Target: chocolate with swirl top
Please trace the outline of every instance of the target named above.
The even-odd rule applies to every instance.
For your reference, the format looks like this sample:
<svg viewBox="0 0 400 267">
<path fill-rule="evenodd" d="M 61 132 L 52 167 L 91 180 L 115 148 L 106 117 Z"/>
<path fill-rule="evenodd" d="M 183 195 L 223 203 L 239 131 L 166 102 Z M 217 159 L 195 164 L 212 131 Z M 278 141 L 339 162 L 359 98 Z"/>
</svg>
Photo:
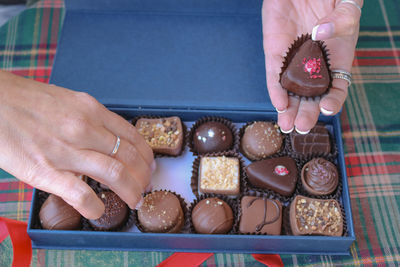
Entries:
<svg viewBox="0 0 400 267">
<path fill-rule="evenodd" d="M 281 231 L 282 219 L 282 206 L 280 202 L 276 200 L 263 198 L 252 196 L 244 196 L 241 201 L 241 205 L 242 215 L 241 214 L 239 229 L 240 233 L 258 233 L 272 235 L 280 235 Z"/>
<path fill-rule="evenodd" d="M 301 175 L 302 183 L 305 190 L 309 193 L 315 195 L 327 195 L 332 193 L 337 188 L 339 180 L 338 171 L 334 164 L 322 158 L 315 158 L 310 161 L 304 165 Z"/>
</svg>

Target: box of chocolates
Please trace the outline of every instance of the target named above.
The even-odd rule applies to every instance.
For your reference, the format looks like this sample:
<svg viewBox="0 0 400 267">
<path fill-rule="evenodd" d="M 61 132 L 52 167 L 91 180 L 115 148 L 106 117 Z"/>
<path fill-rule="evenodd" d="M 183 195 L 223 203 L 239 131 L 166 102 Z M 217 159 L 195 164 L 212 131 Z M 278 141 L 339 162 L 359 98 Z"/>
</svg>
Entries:
<svg viewBox="0 0 400 267">
<path fill-rule="evenodd" d="M 317 125 L 306 135 L 282 133 L 277 125 L 277 114 L 269 99 L 265 82 L 265 66 L 262 42 L 261 0 L 242 1 L 236 0 L 204 1 L 200 4 L 196 0 L 142 1 L 117 0 L 111 7 L 106 1 L 71 0 L 66 2 L 66 13 L 50 83 L 90 93 L 110 110 L 122 116 L 136 127 L 153 151 L 157 167 L 151 178 L 152 189 L 145 192 L 143 205 L 137 210 L 132 210 L 109 188 L 90 177 L 82 176 L 83 180 L 95 191 L 106 207 L 104 215 L 96 220 L 87 220 L 59 197 L 35 189 L 30 214 L 28 230 L 34 248 L 157 251 L 183 251 L 245 253 L 347 254 L 355 239 L 343 152 L 339 118 L 321 116 Z"/>
</svg>

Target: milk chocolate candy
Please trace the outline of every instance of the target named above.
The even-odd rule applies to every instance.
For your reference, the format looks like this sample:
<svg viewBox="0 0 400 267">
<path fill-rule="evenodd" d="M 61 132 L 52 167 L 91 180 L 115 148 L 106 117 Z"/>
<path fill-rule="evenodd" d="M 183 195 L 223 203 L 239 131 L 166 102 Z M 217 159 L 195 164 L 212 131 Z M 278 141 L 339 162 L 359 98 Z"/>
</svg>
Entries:
<svg viewBox="0 0 400 267">
<path fill-rule="evenodd" d="M 241 139 L 241 149 L 244 155 L 251 160 L 259 160 L 267 157 L 278 152 L 281 148 L 283 143 L 283 136 L 280 131 L 278 126 L 272 122 L 258 121 L 247 126 Z"/>
<path fill-rule="evenodd" d="M 300 47 L 292 48 L 296 51 L 289 51 L 288 55 L 292 57 L 286 59 L 288 62 L 287 66 L 283 71 L 280 81 L 283 88 L 299 96 L 313 97 L 321 95 L 325 93 L 329 87 L 331 78 L 328 69 L 328 65 L 325 58 L 321 43 L 317 41 L 312 41 L 311 39 L 307 39 Z"/>
<path fill-rule="evenodd" d="M 343 218 L 340 205 L 336 200 L 332 199 L 323 200 L 310 198 L 299 195 L 297 195 L 290 206 L 290 224 L 293 235 L 314 235 L 337 236 L 341 236 L 343 232 Z"/>
<path fill-rule="evenodd" d="M 158 191 L 145 195 L 143 204 L 137 211 L 139 223 L 140 223 L 145 232 L 166 233 L 176 233 L 180 232 L 184 224 L 185 219 L 183 211 L 178 197 L 173 193 L 165 191 Z"/>
<path fill-rule="evenodd" d="M 81 228 L 81 216 L 77 210 L 76 210 L 61 198 L 55 195 L 51 194 L 49 196 L 43 204 L 40 210 L 39 215 L 40 220 L 41 224 L 44 229 L 53 230 L 75 230 Z"/>
<path fill-rule="evenodd" d="M 265 199 L 260 197 L 250 196 L 244 196 L 241 201 L 241 212 L 242 214 L 240 219 L 239 230 L 240 233 L 258 233 L 272 235 L 280 235 L 281 231 L 282 221 L 282 206 L 280 202 L 276 200 L 269 199 Z"/>
<path fill-rule="evenodd" d="M 284 196 L 290 196 L 294 192 L 296 184 L 297 178 L 297 167 L 295 162 L 292 158 L 286 157 L 275 158 L 267 159 L 255 162 L 247 166 L 246 171 L 249 180 L 252 185 L 261 188 L 269 189 L 274 191 Z"/>
<path fill-rule="evenodd" d="M 224 201 L 218 198 L 213 197 L 201 200 L 192 210 L 192 220 L 194 228 L 197 233 L 208 234 L 224 234 L 229 232 L 232 228 L 234 219 L 233 214 L 232 208 Z"/>
<path fill-rule="evenodd" d="M 168 117 L 164 118 L 159 118 L 155 119 L 141 118 L 136 122 L 135 126 L 140 134 L 143 136 L 147 144 L 152 148 L 153 152 L 167 155 L 176 156 L 180 154 L 182 150 L 184 136 L 183 135 L 183 130 L 182 123 L 179 117 Z"/>
<path fill-rule="evenodd" d="M 304 135 L 300 134 L 295 131 L 291 132 L 290 135 L 291 145 L 294 152 L 299 153 L 305 155 L 325 153 L 330 153 L 331 147 L 328 130 L 322 125 L 317 124 L 314 128 L 311 129 L 309 133 Z"/>
<path fill-rule="evenodd" d="M 314 158 L 303 166 L 301 175 L 302 185 L 307 192 L 313 195 L 327 195 L 333 193 L 337 187 L 339 182 L 339 177 L 337 167 L 332 163 L 322 158 Z"/>
</svg>

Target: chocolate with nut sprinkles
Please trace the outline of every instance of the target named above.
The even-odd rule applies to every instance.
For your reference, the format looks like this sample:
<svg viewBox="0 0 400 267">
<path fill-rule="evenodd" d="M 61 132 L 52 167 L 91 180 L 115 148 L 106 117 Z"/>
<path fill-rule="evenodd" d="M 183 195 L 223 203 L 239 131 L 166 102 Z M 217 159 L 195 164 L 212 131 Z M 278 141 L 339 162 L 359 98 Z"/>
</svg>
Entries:
<svg viewBox="0 0 400 267">
<path fill-rule="evenodd" d="M 343 218 L 340 205 L 335 199 L 331 199 L 323 200 L 310 198 L 299 195 L 297 195 L 290 206 L 290 224 L 293 235 L 314 235 L 337 236 L 341 236 L 343 232 Z"/>
<path fill-rule="evenodd" d="M 219 157 L 202 157 L 200 162 L 198 182 L 199 184 L 198 188 L 201 193 L 212 193 L 230 195 L 238 195 L 240 191 L 240 164 L 238 158 L 232 157 L 221 156 Z"/>
<path fill-rule="evenodd" d="M 97 194 L 104 204 L 105 208 L 104 214 L 98 219 L 93 219 L 89 220 L 90 225 L 96 230 L 105 231 L 113 230 L 117 229 L 121 227 L 126 223 L 128 216 L 129 212 L 127 204 L 120 199 L 120 197 L 111 191 L 105 191 Z"/>
<path fill-rule="evenodd" d="M 145 195 L 143 205 L 139 208 L 137 212 L 138 216 L 138 220 L 140 224 L 142 229 L 146 232 L 163 233 L 179 233 L 184 225 L 185 219 L 181 204 L 177 196 L 171 192 L 165 191 L 156 191 Z"/>
<path fill-rule="evenodd" d="M 135 125 L 138 131 L 145 139 L 147 144 L 152 148 L 153 152 L 167 155 L 176 156 L 180 154 L 182 150 L 183 138 L 184 140 L 182 123 L 179 117 L 174 116 L 174 117 L 157 118 L 157 119 L 142 118 L 138 119 Z"/>
<path fill-rule="evenodd" d="M 322 125 L 317 124 L 314 128 L 311 129 L 309 133 L 304 135 L 298 133 L 294 131 L 290 133 L 290 137 L 292 149 L 294 152 L 299 153 L 303 155 L 317 154 L 326 153 L 330 153 L 331 149 L 330 139 L 329 134 L 327 129 Z"/>
</svg>

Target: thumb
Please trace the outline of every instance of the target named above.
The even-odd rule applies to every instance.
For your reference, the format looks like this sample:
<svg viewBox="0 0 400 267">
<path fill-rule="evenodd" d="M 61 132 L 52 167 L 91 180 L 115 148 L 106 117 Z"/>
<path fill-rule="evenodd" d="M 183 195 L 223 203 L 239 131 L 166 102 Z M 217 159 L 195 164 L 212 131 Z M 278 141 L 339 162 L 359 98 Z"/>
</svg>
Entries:
<svg viewBox="0 0 400 267">
<path fill-rule="evenodd" d="M 316 26 L 312 29 L 312 40 L 324 40 L 334 38 L 336 37 L 349 36 L 356 34 L 358 32 L 359 22 L 361 14 L 361 7 L 364 1 L 360 0 L 343 0 L 337 3 L 333 12 L 318 21 Z"/>
</svg>

